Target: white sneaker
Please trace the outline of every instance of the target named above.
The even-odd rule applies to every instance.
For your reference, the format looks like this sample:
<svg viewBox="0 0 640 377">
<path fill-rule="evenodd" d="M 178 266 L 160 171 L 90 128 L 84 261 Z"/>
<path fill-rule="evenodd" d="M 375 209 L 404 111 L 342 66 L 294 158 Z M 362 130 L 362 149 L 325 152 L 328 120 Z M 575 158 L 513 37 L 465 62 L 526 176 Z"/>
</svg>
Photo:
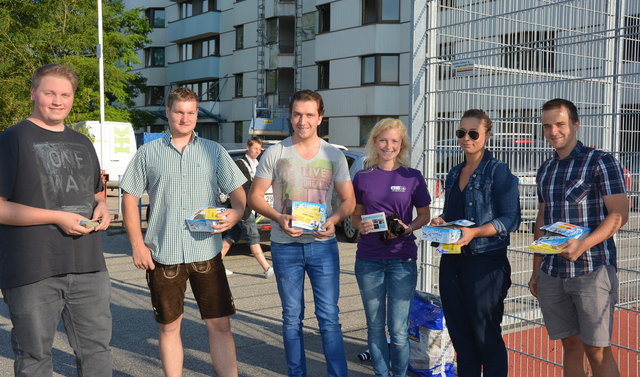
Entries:
<svg viewBox="0 0 640 377">
<path fill-rule="evenodd" d="M 270 266 L 265 272 L 264 270 L 264 275 L 265 279 L 268 279 L 274 276 L 274 271 L 272 266 Z"/>
<path fill-rule="evenodd" d="M 226 277 L 227 276 L 229 276 L 234 274 L 234 272 L 230 270 L 225 268 Z"/>
</svg>

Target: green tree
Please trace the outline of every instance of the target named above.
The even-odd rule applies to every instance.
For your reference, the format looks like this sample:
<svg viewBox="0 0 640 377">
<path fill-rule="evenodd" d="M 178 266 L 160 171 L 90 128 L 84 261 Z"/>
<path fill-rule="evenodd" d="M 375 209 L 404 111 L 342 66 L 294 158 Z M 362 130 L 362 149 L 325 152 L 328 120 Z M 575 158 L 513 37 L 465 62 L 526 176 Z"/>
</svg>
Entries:
<svg viewBox="0 0 640 377">
<path fill-rule="evenodd" d="M 31 114 L 32 107 L 29 92 L 32 71 L 42 65 L 52 63 L 66 64 L 73 67 L 80 79 L 73 109 L 66 122 L 73 123 L 83 120 L 99 120 L 99 77 L 97 53 L 98 36 L 97 5 L 96 0 L 0 0 L 0 131 Z M 136 50 L 141 48 L 148 41 L 147 36 L 151 29 L 146 19 L 138 9 L 126 11 L 122 0 L 103 0 L 103 39 L 105 98 L 105 116 L 107 120 L 128 122 L 145 119 L 129 109 L 133 106 L 132 98 L 138 95 L 146 82 L 141 75 L 130 72 L 133 65 L 137 63 Z"/>
</svg>

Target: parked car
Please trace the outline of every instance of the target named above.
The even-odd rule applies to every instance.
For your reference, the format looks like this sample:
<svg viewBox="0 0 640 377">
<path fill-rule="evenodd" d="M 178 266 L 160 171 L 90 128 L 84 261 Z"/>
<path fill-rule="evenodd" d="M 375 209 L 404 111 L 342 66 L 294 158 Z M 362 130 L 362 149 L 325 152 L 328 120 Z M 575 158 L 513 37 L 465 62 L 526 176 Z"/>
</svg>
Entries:
<svg viewBox="0 0 640 377">
<path fill-rule="evenodd" d="M 246 148 L 245 144 L 239 143 L 223 143 L 222 145 L 227 151 L 233 160 L 236 161 L 242 158 L 246 153 Z M 257 226 L 259 231 L 261 235 L 261 239 L 267 238 L 272 228 L 270 219 L 259 214 L 257 214 L 256 219 Z M 265 200 L 273 207 L 273 193 L 270 186 L 265 193 Z M 263 155 L 261 154 L 258 159 Z"/>
<path fill-rule="evenodd" d="M 358 171 L 364 168 L 365 155 L 361 152 L 352 150 L 343 150 L 349 167 L 350 176 L 352 180 Z M 347 216 L 341 223 L 337 224 L 343 231 L 347 241 L 353 243 L 357 242 L 360 236 L 359 231 L 352 226 L 351 216 Z M 332 207 L 336 209 L 339 204 L 339 197 L 334 192 Z"/>
</svg>

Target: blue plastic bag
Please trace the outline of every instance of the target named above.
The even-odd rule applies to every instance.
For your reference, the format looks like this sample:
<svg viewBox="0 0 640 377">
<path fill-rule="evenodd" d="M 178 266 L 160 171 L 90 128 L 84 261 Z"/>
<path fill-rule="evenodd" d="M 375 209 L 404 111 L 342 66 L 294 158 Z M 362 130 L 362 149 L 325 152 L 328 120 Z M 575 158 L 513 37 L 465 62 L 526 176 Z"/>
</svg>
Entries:
<svg viewBox="0 0 640 377">
<path fill-rule="evenodd" d="M 409 335 L 410 351 L 409 370 L 421 377 L 454 377 L 455 373 L 454 361 L 454 350 L 446 327 L 439 297 L 425 292 L 416 291 L 412 304 L 409 320 Z"/>
</svg>

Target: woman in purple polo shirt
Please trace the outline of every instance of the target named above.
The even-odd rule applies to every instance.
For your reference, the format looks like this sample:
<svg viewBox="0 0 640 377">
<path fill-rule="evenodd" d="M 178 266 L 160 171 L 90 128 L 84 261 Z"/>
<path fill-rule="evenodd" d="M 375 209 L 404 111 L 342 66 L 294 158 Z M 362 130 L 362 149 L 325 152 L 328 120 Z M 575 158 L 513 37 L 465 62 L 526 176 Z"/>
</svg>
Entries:
<svg viewBox="0 0 640 377">
<path fill-rule="evenodd" d="M 408 340 L 408 318 L 417 278 L 417 247 L 413 231 L 419 229 L 430 220 L 429 205 L 431 201 L 424 179 L 420 171 L 408 167 L 408 155 L 409 141 L 406 128 L 400 120 L 387 118 L 378 122 L 371 132 L 366 146 L 367 152 L 365 167 L 355 175 L 353 182 L 356 198 L 356 208 L 352 218 L 354 226 L 360 230 L 361 237 L 357 247 L 355 271 L 365 311 L 368 331 L 368 343 L 376 376 L 389 376 L 390 370 L 393 377 L 406 376 L 410 352 Z M 387 221 L 363 219 L 363 215 L 383 213 Z M 385 327 L 385 321 L 391 340 L 388 347 Z M 413 218 L 413 208 L 417 209 L 417 216 Z M 383 231 L 385 221 L 388 229 Z"/>
</svg>

